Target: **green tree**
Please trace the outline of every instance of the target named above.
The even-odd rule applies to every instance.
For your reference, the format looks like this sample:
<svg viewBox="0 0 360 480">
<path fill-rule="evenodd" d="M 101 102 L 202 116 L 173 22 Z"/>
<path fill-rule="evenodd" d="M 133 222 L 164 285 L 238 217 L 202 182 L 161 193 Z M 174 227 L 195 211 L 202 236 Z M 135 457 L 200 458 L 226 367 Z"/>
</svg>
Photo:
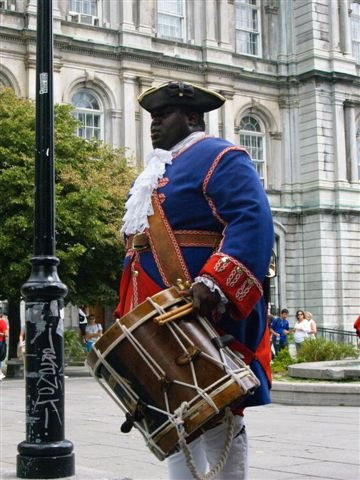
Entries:
<svg viewBox="0 0 360 480">
<path fill-rule="evenodd" d="M 56 230 L 56 255 L 60 258 L 59 275 L 69 290 L 66 300 L 78 304 L 114 303 L 116 299 L 124 249 L 121 240 L 120 227 L 126 196 L 135 172 L 127 166 L 124 151 L 96 141 L 87 141 L 74 135 L 77 122 L 73 117 L 69 106 L 56 105 L 55 110 Z M 17 336 L 20 287 L 28 279 L 30 272 L 29 260 L 33 252 L 35 121 L 35 107 L 32 101 L 16 97 L 12 89 L 0 89 L 0 299 L 9 299 L 10 330 Z"/>
</svg>

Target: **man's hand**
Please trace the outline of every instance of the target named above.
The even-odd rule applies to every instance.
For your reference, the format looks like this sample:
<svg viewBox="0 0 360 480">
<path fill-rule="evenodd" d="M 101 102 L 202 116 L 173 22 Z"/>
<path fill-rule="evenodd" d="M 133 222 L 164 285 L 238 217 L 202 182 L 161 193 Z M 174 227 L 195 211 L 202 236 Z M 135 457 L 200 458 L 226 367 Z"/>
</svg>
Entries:
<svg viewBox="0 0 360 480">
<path fill-rule="evenodd" d="M 194 315 L 199 315 L 207 317 L 211 317 L 211 314 L 220 302 L 221 299 L 219 293 L 216 291 L 212 292 L 205 284 L 201 283 L 194 283 L 190 291 L 190 294 L 193 298 L 193 311 Z"/>
</svg>

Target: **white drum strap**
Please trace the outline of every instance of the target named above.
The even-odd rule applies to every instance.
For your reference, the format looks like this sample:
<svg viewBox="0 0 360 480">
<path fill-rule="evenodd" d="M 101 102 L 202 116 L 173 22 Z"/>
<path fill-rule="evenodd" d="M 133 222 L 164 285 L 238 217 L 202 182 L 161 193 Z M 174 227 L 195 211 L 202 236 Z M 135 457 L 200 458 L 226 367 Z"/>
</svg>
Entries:
<svg viewBox="0 0 360 480">
<path fill-rule="evenodd" d="M 184 427 L 184 422 L 183 417 L 188 407 L 187 402 L 183 402 L 175 412 L 177 418 L 175 422 L 179 439 L 179 444 L 184 454 L 187 466 L 189 469 L 194 479 L 199 480 L 212 480 L 223 468 L 229 455 L 232 444 L 235 424 L 233 415 L 229 407 L 226 408 L 225 413 L 225 420 L 228 424 L 227 437 L 225 443 L 223 452 L 216 464 L 203 476 L 198 471 L 189 448 L 186 441 L 186 433 Z"/>
</svg>

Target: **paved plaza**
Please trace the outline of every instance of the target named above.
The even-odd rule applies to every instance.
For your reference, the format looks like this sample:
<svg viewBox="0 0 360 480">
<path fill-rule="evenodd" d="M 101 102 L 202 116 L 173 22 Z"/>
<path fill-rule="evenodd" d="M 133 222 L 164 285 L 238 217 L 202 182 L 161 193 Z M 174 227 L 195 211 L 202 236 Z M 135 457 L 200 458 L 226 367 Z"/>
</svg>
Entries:
<svg viewBox="0 0 360 480">
<path fill-rule="evenodd" d="M 356 480 L 360 479 L 359 458 L 360 419 L 358 407 L 290 406 L 273 404 L 268 406 L 248 409 L 246 413 L 246 421 L 250 444 L 250 480 L 306 480 L 310 479 L 339 480 Z M 91 377 L 68 377 L 66 381 L 66 438 L 74 443 L 76 479 L 119 480 L 161 480 L 167 478 L 166 463 L 158 461 L 146 447 L 140 434 L 134 430 L 128 435 L 119 433 L 123 417 L 119 408 L 103 389 Z M 17 445 L 25 439 L 25 405 L 24 380 L 6 380 L 0 383 L 0 480 L 15 479 Z"/>
</svg>

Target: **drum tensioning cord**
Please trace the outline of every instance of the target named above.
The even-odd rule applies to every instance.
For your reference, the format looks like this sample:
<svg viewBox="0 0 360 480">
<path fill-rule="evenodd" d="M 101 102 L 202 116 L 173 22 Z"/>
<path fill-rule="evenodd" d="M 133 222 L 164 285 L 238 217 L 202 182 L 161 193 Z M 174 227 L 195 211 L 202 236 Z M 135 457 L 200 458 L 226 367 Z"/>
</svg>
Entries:
<svg viewBox="0 0 360 480">
<path fill-rule="evenodd" d="M 195 480 L 212 480 L 223 468 L 229 455 L 232 444 L 235 424 L 233 415 L 229 406 L 225 410 L 225 420 L 228 424 L 227 436 L 226 439 L 223 452 L 214 466 L 203 476 L 198 471 L 193 459 L 192 454 L 186 441 L 186 432 L 184 426 L 183 416 L 188 407 L 187 402 L 183 402 L 178 409 L 174 412 L 176 416 L 176 426 L 179 440 L 179 444 L 184 454 L 187 466 Z"/>
<path fill-rule="evenodd" d="M 228 406 L 225 410 L 225 420 L 228 424 L 227 435 L 223 451 L 217 462 L 205 475 L 201 475 L 197 469 L 190 450 L 186 440 L 187 434 L 185 430 L 183 416 L 190 405 L 186 402 L 182 402 L 179 408 L 174 411 L 175 420 L 175 424 L 177 431 L 179 440 L 179 444 L 184 455 L 188 469 L 189 469 L 194 479 L 199 480 L 212 480 L 223 468 L 229 455 L 233 440 L 234 426 L 234 416 Z M 212 333 L 202 317 L 198 316 L 198 318 L 210 337 Z M 164 309 L 163 309 L 149 298 L 148 298 L 159 313 Z M 227 373 L 229 374 L 229 370 L 224 360 L 223 355 L 221 355 L 223 365 Z M 236 376 L 232 372 L 231 377 L 235 378 L 236 383 L 240 384 Z M 173 335 L 177 336 L 173 330 Z"/>
</svg>

